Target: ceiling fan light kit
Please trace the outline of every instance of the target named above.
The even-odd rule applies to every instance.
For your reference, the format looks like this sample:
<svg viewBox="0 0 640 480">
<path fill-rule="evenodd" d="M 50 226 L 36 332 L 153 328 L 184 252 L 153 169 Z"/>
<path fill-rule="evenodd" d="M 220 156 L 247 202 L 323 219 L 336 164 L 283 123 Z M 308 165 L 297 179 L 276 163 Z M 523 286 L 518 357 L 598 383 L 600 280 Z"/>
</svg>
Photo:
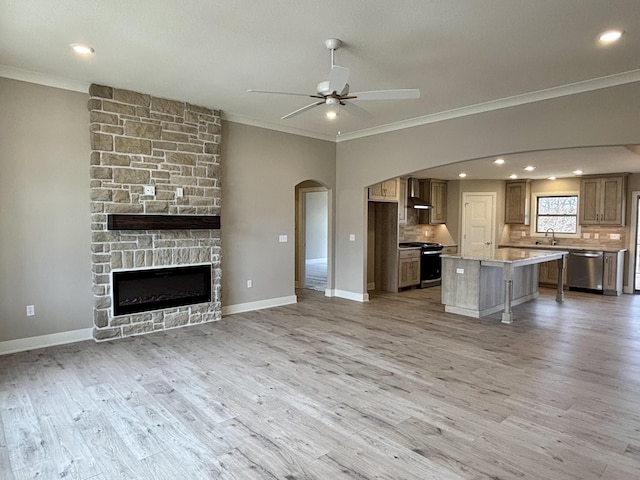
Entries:
<svg viewBox="0 0 640 480">
<path fill-rule="evenodd" d="M 339 115 L 340 107 L 345 107 L 346 111 L 363 120 L 372 119 L 372 114 L 351 102 L 361 100 L 400 100 L 420 98 L 420 91 L 416 89 L 405 89 L 383 90 L 349 93 L 350 87 L 348 83 L 350 68 L 334 65 L 334 52 L 342 45 L 342 41 L 336 38 L 332 38 L 325 41 L 325 47 L 331 51 L 331 69 L 328 81 L 323 81 L 317 84 L 316 94 L 306 94 L 259 90 L 247 90 L 251 93 L 259 93 L 304 96 L 317 99 L 315 102 L 300 108 L 283 116 L 281 120 L 290 118 L 320 105 L 325 105 L 325 118 L 334 119 Z"/>
</svg>

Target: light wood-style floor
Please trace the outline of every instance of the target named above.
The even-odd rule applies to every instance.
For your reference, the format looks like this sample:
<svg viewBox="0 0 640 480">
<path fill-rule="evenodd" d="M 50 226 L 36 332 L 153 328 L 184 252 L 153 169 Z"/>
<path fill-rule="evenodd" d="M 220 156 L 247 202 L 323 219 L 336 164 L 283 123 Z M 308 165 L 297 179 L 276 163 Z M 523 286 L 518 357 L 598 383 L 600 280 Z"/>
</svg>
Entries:
<svg viewBox="0 0 640 480">
<path fill-rule="evenodd" d="M 325 297 L 319 292 L 303 290 L 297 305 L 229 316 L 217 323 L 99 344 L 90 341 L 0 357 L 0 479 L 17 479 L 331 479 L 546 479 L 640 479 L 640 296 L 607 297 L 569 292 L 565 304 L 555 304 L 553 291 L 545 290 L 539 299 L 514 308 L 515 324 L 500 324 L 499 314 L 480 320 L 442 313 L 438 287 L 392 294 L 374 294 L 366 304 Z"/>
</svg>

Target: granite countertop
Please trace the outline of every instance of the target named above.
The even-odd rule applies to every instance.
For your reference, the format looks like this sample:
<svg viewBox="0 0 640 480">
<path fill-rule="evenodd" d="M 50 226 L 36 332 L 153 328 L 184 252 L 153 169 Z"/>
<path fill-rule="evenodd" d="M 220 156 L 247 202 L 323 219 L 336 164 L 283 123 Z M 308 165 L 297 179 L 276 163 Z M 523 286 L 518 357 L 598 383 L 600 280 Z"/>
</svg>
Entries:
<svg viewBox="0 0 640 480">
<path fill-rule="evenodd" d="M 492 252 L 489 252 L 485 255 L 463 256 L 459 254 L 443 254 L 442 258 L 457 258 L 467 260 L 477 260 L 483 262 L 524 264 L 539 263 L 559 258 L 560 255 L 570 253 L 566 250 L 561 249 L 550 251 L 546 249 L 504 248 L 499 248 Z"/>
<path fill-rule="evenodd" d="M 499 249 L 506 248 L 528 249 L 547 250 L 558 250 L 569 251 L 584 250 L 610 252 L 623 252 L 627 250 L 626 248 L 616 248 L 599 246 L 589 245 L 558 245 L 536 244 L 501 244 L 497 246 Z"/>
</svg>

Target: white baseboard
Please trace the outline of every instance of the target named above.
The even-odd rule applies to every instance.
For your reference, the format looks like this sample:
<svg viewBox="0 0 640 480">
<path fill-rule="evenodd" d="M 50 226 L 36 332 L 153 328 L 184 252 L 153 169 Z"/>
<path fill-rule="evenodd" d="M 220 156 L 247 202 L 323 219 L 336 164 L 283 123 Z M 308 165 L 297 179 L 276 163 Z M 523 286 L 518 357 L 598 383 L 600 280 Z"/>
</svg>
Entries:
<svg viewBox="0 0 640 480">
<path fill-rule="evenodd" d="M 291 295 L 293 296 L 282 297 L 239 304 L 226 306 L 222 306 L 222 316 L 227 315 L 252 311 L 268 308 L 293 304 L 297 303 L 297 295 Z"/>
<path fill-rule="evenodd" d="M 361 302 L 369 302 L 369 294 L 367 293 L 362 294 L 343 290 L 335 289 L 333 292 L 333 296 L 350 300 Z"/>
<path fill-rule="evenodd" d="M 12 340 L 0 342 L 0 355 L 2 355 L 41 348 L 71 343 L 93 339 L 93 328 L 82 329 L 45 335 Z"/>
</svg>

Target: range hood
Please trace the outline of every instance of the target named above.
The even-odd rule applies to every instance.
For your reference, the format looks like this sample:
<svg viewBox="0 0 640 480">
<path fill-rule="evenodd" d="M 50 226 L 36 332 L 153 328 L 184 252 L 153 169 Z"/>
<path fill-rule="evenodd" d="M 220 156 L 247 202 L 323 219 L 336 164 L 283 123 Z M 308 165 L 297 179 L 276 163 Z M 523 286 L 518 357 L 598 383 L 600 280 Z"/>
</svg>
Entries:
<svg viewBox="0 0 640 480">
<path fill-rule="evenodd" d="M 408 190 L 409 194 L 407 201 L 407 205 L 409 208 L 422 209 L 429 209 L 433 207 L 433 206 L 424 200 L 418 197 L 419 191 L 420 191 L 418 179 L 410 178 L 407 181 Z"/>
</svg>

